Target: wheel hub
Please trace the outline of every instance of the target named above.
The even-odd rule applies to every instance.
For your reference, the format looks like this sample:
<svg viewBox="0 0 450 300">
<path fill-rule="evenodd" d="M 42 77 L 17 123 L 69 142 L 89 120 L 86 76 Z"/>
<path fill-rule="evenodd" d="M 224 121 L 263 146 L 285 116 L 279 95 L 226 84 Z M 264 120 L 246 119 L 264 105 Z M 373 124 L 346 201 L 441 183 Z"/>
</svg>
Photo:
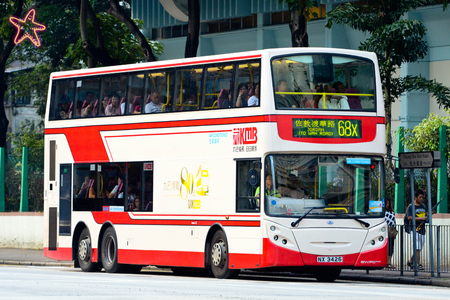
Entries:
<svg viewBox="0 0 450 300">
<path fill-rule="evenodd" d="M 79 254 L 79 258 L 84 261 L 88 261 L 90 257 L 89 249 L 90 249 L 89 245 L 89 241 L 88 239 L 84 239 L 80 241 L 78 252 Z"/>
<path fill-rule="evenodd" d="M 223 253 L 223 247 L 222 243 L 217 243 L 213 245 L 211 254 L 212 260 L 213 265 L 217 267 L 222 263 Z"/>
</svg>

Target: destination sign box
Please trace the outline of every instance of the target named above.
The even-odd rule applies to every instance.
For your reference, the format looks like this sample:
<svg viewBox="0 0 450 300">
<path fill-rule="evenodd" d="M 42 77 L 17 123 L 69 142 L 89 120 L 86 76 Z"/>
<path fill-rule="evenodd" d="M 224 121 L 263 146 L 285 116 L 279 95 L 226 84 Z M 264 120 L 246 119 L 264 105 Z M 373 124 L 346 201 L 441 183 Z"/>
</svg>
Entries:
<svg viewBox="0 0 450 300">
<path fill-rule="evenodd" d="M 343 138 L 362 139 L 361 131 L 361 120 L 335 119 L 322 119 L 300 118 L 293 118 L 293 137 L 298 138 Z"/>
</svg>

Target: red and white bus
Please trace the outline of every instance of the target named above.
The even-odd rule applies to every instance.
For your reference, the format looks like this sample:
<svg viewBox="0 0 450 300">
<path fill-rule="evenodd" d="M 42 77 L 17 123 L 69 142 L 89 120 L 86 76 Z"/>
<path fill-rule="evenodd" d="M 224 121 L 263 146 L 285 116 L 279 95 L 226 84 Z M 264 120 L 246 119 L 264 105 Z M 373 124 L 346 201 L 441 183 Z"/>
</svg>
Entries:
<svg viewBox="0 0 450 300">
<path fill-rule="evenodd" d="M 46 228 L 44 252 L 47 257 L 62 260 L 73 260 L 84 271 L 106 271 L 137 270 L 146 265 L 170 267 L 177 271 L 206 269 L 219 279 L 235 276 L 240 269 L 272 268 L 310 272 L 320 281 L 333 281 L 344 268 L 377 269 L 387 265 L 387 233 L 384 218 L 384 187 L 385 121 L 383 99 L 376 56 L 372 53 L 339 49 L 303 48 L 286 48 L 61 72 L 51 74 L 45 125 L 45 206 Z"/>
</svg>

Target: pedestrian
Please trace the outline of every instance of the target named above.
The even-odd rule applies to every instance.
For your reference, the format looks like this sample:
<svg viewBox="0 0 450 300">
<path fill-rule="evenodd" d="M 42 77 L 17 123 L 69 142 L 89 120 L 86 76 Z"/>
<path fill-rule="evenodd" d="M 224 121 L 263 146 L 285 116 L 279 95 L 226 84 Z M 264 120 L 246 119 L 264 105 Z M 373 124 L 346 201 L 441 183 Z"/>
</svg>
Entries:
<svg viewBox="0 0 450 300">
<path fill-rule="evenodd" d="M 388 198 L 385 204 L 385 218 L 388 228 L 388 258 L 387 269 L 393 269 L 391 262 L 392 257 L 394 250 L 394 243 L 396 236 L 399 233 L 396 229 L 396 223 L 395 212 L 392 207 L 391 202 Z"/>
<path fill-rule="evenodd" d="M 414 233 L 416 237 L 416 252 L 418 269 L 422 271 L 424 270 L 423 266 L 421 263 L 421 251 L 423 247 L 425 240 L 425 224 L 428 219 L 427 208 L 425 204 L 423 204 L 424 198 L 424 192 L 419 189 L 414 193 L 415 215 L 416 228 L 412 228 L 412 225 L 408 227 L 411 228 L 411 237 L 413 242 Z M 410 204 L 407 208 L 406 213 L 406 217 L 410 224 L 412 224 L 412 205 Z M 414 265 L 413 259 L 414 255 L 412 255 L 407 264 L 412 269 Z"/>
</svg>

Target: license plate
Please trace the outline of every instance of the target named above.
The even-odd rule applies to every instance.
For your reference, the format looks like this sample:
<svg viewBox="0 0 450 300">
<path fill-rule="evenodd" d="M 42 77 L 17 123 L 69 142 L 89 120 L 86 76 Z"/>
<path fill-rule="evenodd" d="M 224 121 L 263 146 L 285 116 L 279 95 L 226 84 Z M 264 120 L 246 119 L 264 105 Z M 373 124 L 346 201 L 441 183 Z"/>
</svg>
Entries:
<svg viewBox="0 0 450 300">
<path fill-rule="evenodd" d="M 317 262 L 320 263 L 342 263 L 343 261 L 343 257 L 341 256 L 329 256 L 325 257 L 317 257 Z"/>
</svg>

